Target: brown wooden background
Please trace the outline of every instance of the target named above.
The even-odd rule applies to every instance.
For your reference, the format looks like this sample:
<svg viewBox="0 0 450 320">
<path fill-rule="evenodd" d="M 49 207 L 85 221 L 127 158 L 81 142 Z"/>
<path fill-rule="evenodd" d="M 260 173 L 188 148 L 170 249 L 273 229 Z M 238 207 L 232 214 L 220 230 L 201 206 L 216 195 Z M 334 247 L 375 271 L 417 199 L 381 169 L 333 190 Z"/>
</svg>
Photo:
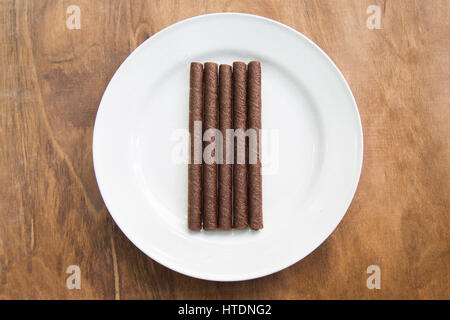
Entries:
<svg viewBox="0 0 450 320">
<path fill-rule="evenodd" d="M 450 298 L 450 217 L 450 153 L 449 142 L 450 62 L 450 0 L 346 1 L 242 1 L 164 1 L 74 0 L 52 1 L 0 0 L 0 298 L 126 299 L 135 298 L 363 298 Z M 91 155 L 92 130 L 97 109 L 105 87 L 119 65 L 140 43 L 159 30 L 184 18 L 206 13 L 223 11 L 246 12 L 276 19 L 302 32 L 327 52 L 343 72 L 353 91 L 361 114 L 365 138 L 364 163 L 358 190 L 350 208 L 340 225 L 327 241 L 302 261 L 283 271 L 261 279 L 234 283 L 218 283 L 199 280 L 178 274 L 154 262 L 133 246 L 114 224 L 106 209 L 96 184 Z M 65 269 L 72 264 L 80 265 L 82 275 L 81 290 L 67 290 Z M 368 5 L 379 5 L 382 9 L 382 30 L 369 30 L 366 26 Z M 68 30 L 66 26 L 66 8 L 73 3 L 81 8 L 81 30 Z M 381 290 L 368 290 L 366 268 L 373 264 L 381 266 Z"/>
</svg>

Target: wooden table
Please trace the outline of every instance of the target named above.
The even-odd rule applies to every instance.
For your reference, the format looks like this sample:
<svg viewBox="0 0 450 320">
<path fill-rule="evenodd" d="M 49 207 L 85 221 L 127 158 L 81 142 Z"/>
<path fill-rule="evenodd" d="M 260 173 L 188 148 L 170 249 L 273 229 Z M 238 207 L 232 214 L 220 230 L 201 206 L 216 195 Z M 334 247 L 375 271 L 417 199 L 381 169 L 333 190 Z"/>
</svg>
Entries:
<svg viewBox="0 0 450 320">
<path fill-rule="evenodd" d="M 450 147 L 449 103 L 450 99 L 450 0 L 399 1 L 271 1 L 199 1 L 181 1 L 1 0 L 0 8 L 0 298 L 98 299 L 247 298 L 291 299 L 304 298 L 401 298 L 450 298 L 450 218 Z M 256 280 L 232 283 L 218 283 L 199 280 L 176 273 L 153 261 L 138 250 L 119 230 L 108 213 L 98 189 L 93 169 L 91 149 L 93 125 L 99 102 L 108 82 L 122 61 L 145 39 L 170 24 L 195 15 L 223 11 L 247 12 L 275 19 L 300 31 L 320 46 L 341 69 L 354 93 L 361 114 L 365 141 L 363 170 L 357 193 L 344 219 L 329 239 L 304 260 L 281 272 Z M 68 290 L 66 268 L 77 264 L 81 271 L 81 290 Z M 368 290 L 366 268 L 377 264 L 381 271 L 381 289 Z M 77 11 L 67 10 L 71 4 L 80 7 L 80 30 L 72 18 Z M 376 28 L 377 9 L 381 12 L 381 29 Z"/>
</svg>

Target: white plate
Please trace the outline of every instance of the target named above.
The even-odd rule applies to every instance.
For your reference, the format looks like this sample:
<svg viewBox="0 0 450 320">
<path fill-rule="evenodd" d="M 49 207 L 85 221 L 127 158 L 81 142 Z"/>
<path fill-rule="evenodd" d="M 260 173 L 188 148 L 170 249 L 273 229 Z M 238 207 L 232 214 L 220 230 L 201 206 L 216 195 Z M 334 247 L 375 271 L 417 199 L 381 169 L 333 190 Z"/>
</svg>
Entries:
<svg viewBox="0 0 450 320">
<path fill-rule="evenodd" d="M 106 89 L 97 114 L 93 140 L 93 153 L 95 172 L 101 193 L 109 211 L 120 228 L 139 249 L 158 262 L 178 272 L 202 279 L 226 281 L 245 280 L 264 276 L 283 269 L 302 259 L 316 248 L 331 234 L 345 214 L 356 190 L 362 165 L 363 138 L 361 124 L 356 104 L 348 85 L 340 72 L 327 55 L 309 39 L 293 29 L 275 21 L 253 15 L 229 13 L 198 16 L 179 22 L 155 34 L 136 49 L 119 68 Z M 262 65 L 263 128 L 276 135 L 263 139 L 264 174 L 263 179 L 263 201 L 264 227 L 262 231 L 234 231 L 190 232 L 187 228 L 187 165 L 174 163 L 174 153 L 181 142 L 174 139 L 180 129 L 187 130 L 188 121 L 189 66 L 191 61 L 229 63 L 236 61 L 260 60 Z"/>
</svg>

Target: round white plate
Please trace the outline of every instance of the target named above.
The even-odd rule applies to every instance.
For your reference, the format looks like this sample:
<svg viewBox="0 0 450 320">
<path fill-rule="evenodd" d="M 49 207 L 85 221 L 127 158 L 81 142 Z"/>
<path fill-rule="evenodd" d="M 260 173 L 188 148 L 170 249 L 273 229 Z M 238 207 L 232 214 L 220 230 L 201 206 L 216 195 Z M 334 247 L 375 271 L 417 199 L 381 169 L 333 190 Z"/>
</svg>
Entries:
<svg viewBox="0 0 450 320">
<path fill-rule="evenodd" d="M 135 245 L 154 260 L 180 273 L 203 279 L 225 281 L 245 280 L 264 276 L 283 269 L 302 259 L 316 248 L 331 234 L 345 214 L 356 190 L 362 165 L 363 140 L 361 124 L 356 104 L 348 85 L 340 72 L 330 59 L 317 45 L 295 30 L 275 21 L 252 15 L 232 13 L 219 13 L 200 16 L 181 21 L 155 34 L 136 49 L 118 69 L 105 91 L 96 118 L 93 141 L 93 153 L 95 172 L 101 193 L 109 211 L 120 228 Z M 177 157 L 185 154 L 189 143 L 183 138 L 188 126 L 189 68 L 191 61 L 229 63 L 237 60 L 245 61 L 260 60 L 262 65 L 262 125 L 267 135 L 262 138 L 263 162 L 263 203 L 264 229 L 260 231 L 236 231 L 190 232 L 187 227 L 187 165 Z"/>
</svg>

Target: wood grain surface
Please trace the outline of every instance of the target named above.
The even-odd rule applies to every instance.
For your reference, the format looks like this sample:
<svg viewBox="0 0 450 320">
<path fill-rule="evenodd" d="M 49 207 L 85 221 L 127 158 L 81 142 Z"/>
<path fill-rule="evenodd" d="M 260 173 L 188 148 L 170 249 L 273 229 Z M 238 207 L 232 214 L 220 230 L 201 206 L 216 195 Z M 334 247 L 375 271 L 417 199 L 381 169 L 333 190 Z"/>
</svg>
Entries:
<svg viewBox="0 0 450 320">
<path fill-rule="evenodd" d="M 450 298 L 450 216 L 450 145 L 449 105 L 450 99 L 450 0 L 396 1 L 362 0 L 319 1 L 281 0 L 177 1 L 61 0 L 0 0 L 0 299 L 83 299 L 261 298 L 274 299 L 320 298 L 403 299 Z M 108 82 L 122 61 L 143 41 L 161 29 L 184 18 L 206 13 L 224 11 L 251 13 L 275 19 L 296 29 L 314 41 L 333 59 L 348 81 L 358 103 L 364 130 L 364 164 L 357 193 L 344 219 L 328 240 L 302 261 L 278 273 L 256 280 L 231 283 L 220 283 L 198 280 L 173 272 L 144 255 L 122 234 L 109 215 L 99 192 L 94 175 L 91 150 L 93 126 L 98 105 Z M 81 270 L 81 290 L 68 290 L 66 269 L 69 265 L 79 265 Z M 67 9 L 72 4 L 81 8 L 81 29 L 72 31 L 66 27 Z M 371 264 L 381 267 L 381 289 L 370 290 L 366 287 L 367 269 Z M 366 24 L 369 4 L 381 7 L 381 29 L 369 29 Z"/>
</svg>

